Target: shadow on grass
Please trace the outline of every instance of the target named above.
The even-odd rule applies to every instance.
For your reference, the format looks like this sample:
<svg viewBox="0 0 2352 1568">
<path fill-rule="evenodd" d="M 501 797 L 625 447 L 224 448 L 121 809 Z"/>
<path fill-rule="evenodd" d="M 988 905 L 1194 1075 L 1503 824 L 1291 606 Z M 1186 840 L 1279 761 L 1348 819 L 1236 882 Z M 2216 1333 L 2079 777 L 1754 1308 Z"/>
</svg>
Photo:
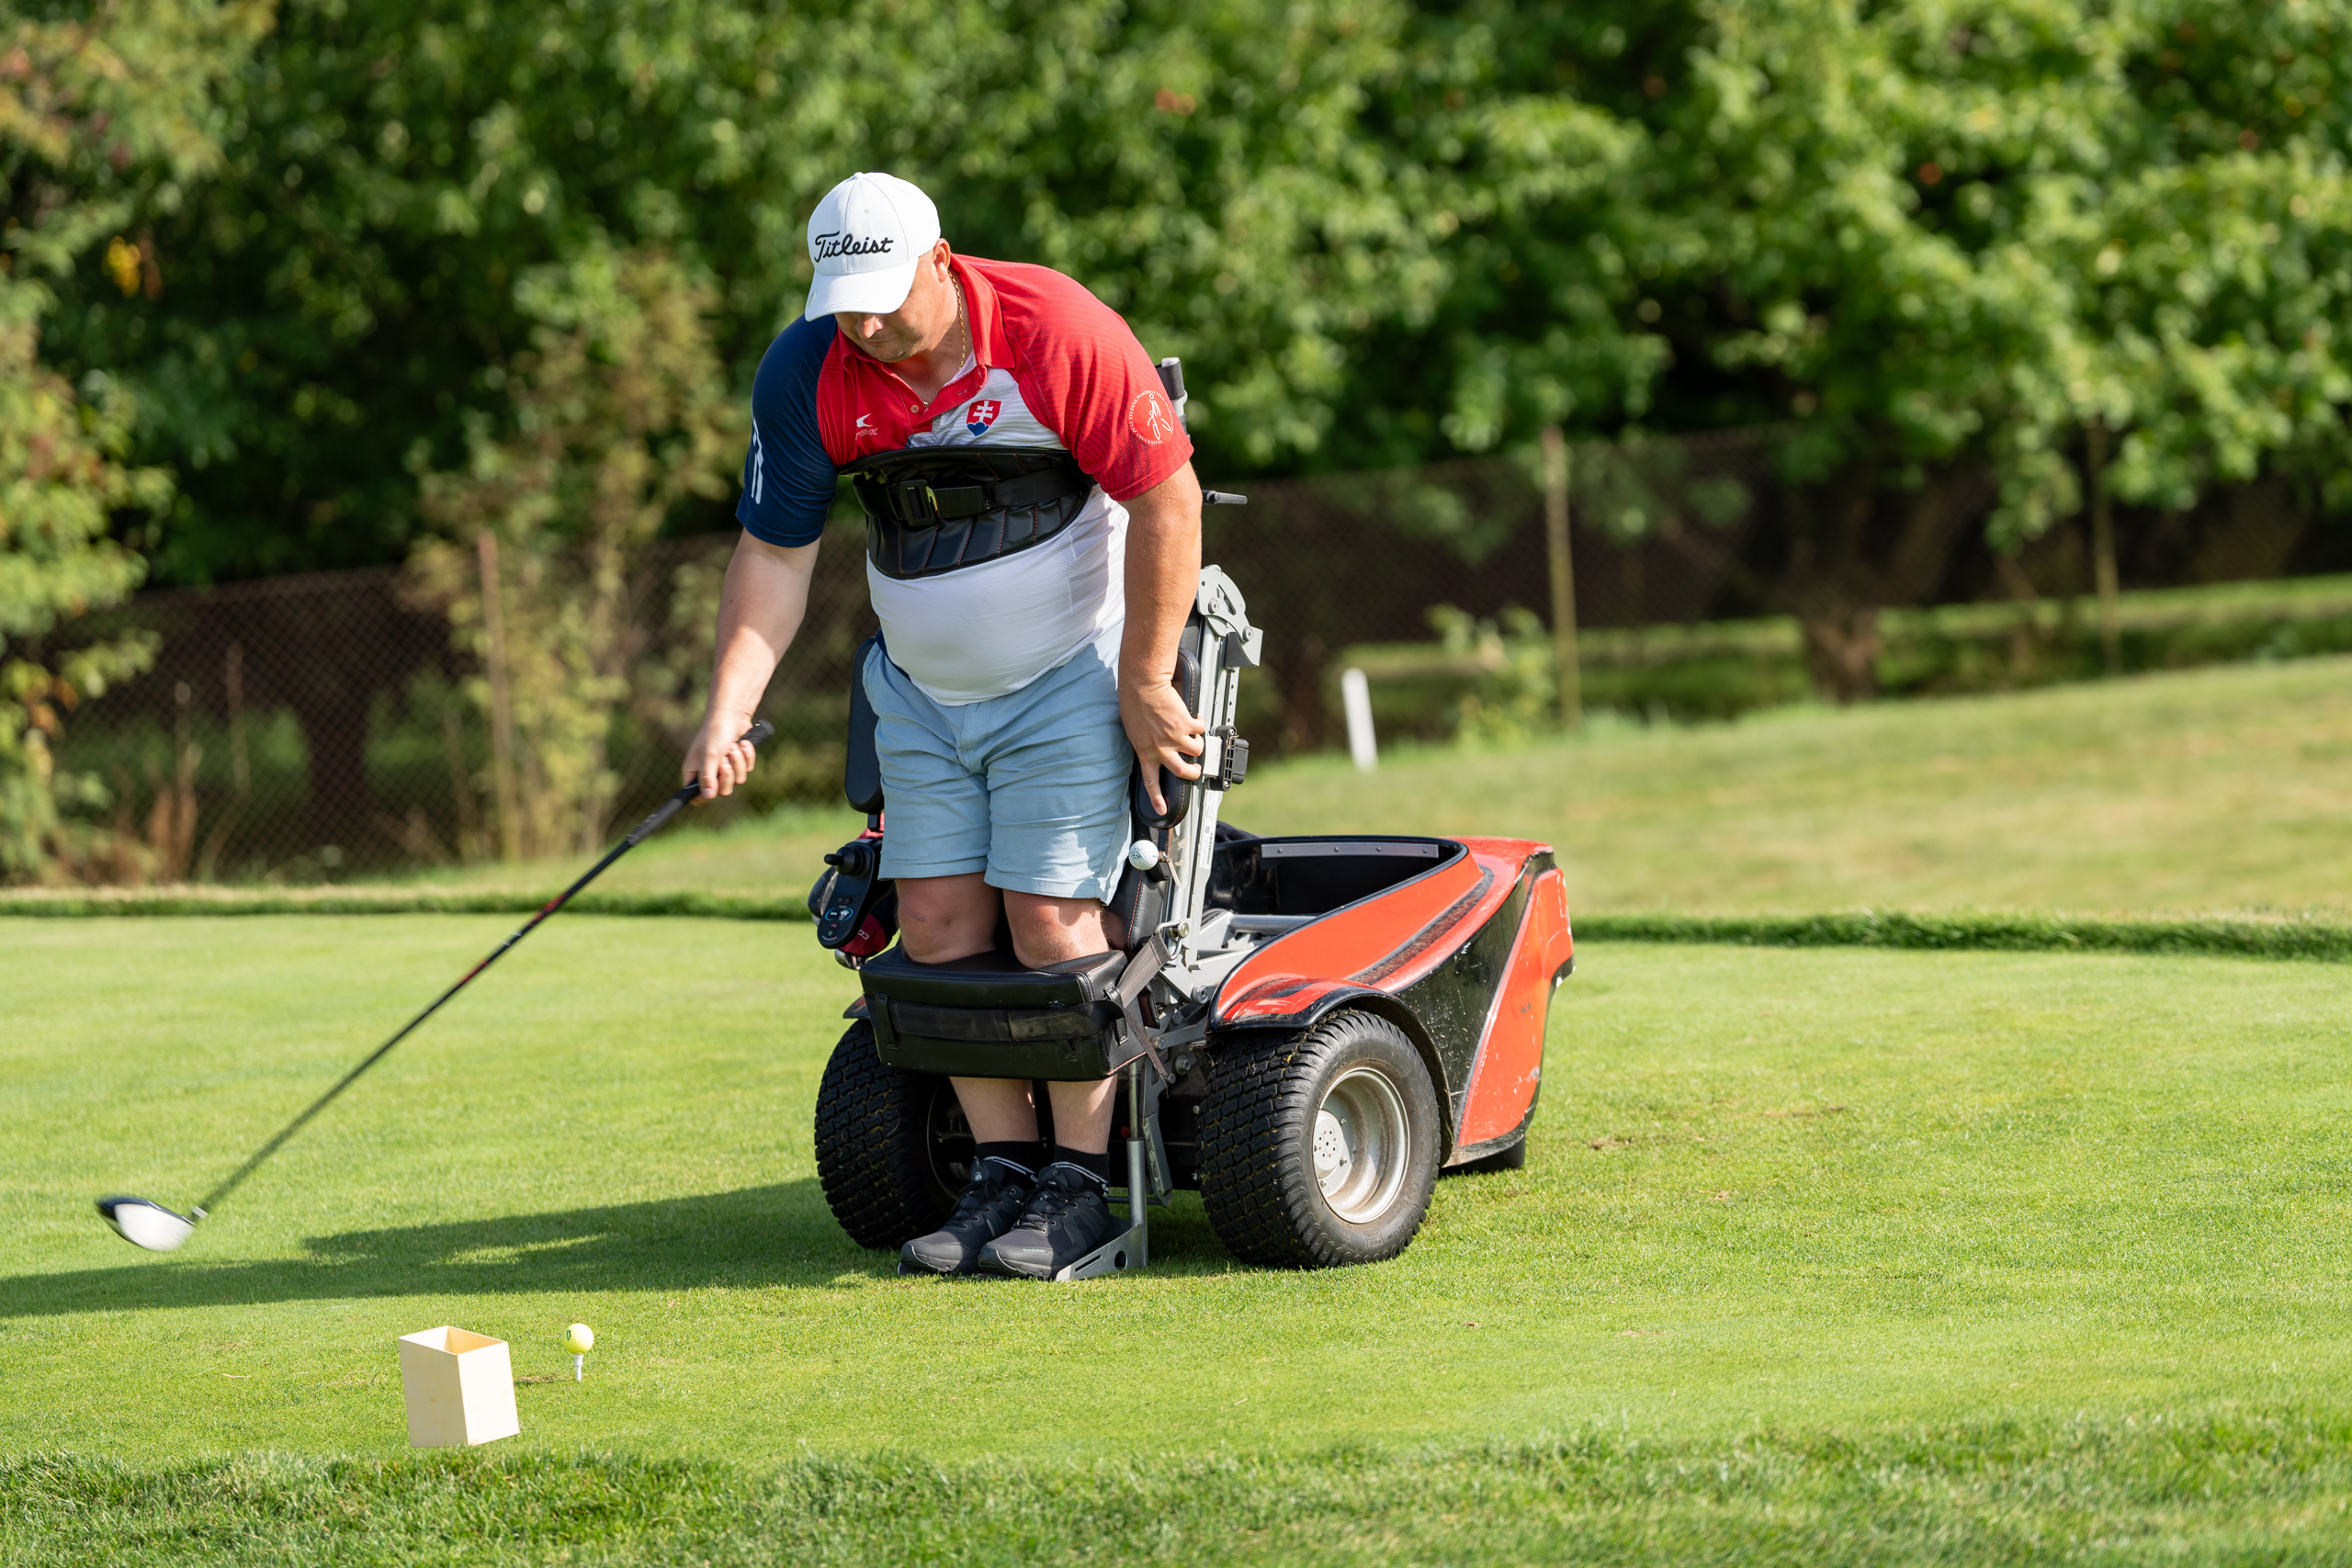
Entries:
<svg viewBox="0 0 2352 1568">
<path fill-rule="evenodd" d="M 92 1311 L 157 1309 L 371 1296 L 488 1295 L 539 1292 L 659 1291 L 708 1287 L 855 1288 L 896 1273 L 896 1257 L 854 1247 L 833 1221 L 814 1178 L 723 1193 L 435 1224 L 349 1232 L 307 1238 L 308 1257 L 209 1265 L 197 1257 L 143 1259 L 115 1268 L 0 1278 L 0 1320 Z M 1181 1273 L 1216 1272 L 1233 1267 L 1193 1198 L 1183 1194 L 1175 1207 L 1153 1212 L 1155 1261 Z"/>
</svg>

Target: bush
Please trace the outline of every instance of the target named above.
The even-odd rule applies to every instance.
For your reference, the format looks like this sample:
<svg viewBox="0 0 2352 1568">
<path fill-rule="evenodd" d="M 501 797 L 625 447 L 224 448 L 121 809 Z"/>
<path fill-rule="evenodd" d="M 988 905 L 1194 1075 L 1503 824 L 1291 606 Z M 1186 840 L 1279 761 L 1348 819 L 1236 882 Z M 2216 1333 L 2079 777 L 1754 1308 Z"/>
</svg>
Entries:
<svg viewBox="0 0 2352 1568">
<path fill-rule="evenodd" d="M 1490 620 L 1442 605 L 1429 614 L 1441 637 L 1437 643 L 1368 645 L 1342 650 L 1331 670 L 1358 665 L 1371 677 L 1376 727 L 1384 739 L 1503 739 L 1532 734 L 1555 723 L 1554 654 L 1549 634 L 1532 614 L 1511 606 Z M 1794 620 L 1774 619 L 1589 631 L 1578 637 L 1586 711 L 1613 711 L 1648 720 L 1715 721 L 1815 696 Z M 1892 699 L 2014 690 L 2101 678 L 2105 669 L 2096 605 L 2074 600 L 2034 604 L 1977 604 L 1883 613 L 1878 689 Z M 2120 644 L 2123 673 L 2352 652 L 2352 579 L 2311 580 L 2139 592 L 2121 597 Z"/>
</svg>

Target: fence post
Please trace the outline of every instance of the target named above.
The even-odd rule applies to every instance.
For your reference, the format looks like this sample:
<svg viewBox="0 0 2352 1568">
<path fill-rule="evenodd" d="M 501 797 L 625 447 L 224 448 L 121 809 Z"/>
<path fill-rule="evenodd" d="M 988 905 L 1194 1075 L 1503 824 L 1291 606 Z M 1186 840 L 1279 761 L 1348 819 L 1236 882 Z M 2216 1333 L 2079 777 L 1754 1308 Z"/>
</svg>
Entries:
<svg viewBox="0 0 2352 1568">
<path fill-rule="evenodd" d="M 2095 579 L 2098 603 L 2104 671 L 2110 677 L 2120 673 L 2119 582 L 2109 490 L 2106 479 L 2108 461 L 2108 433 L 2103 418 L 2094 418 L 2086 429 Z"/>
<path fill-rule="evenodd" d="M 1581 723 L 1581 694 L 1568 505 L 1569 457 L 1562 433 L 1556 424 L 1546 424 L 1542 433 L 1544 503 L 1557 682 L 1561 718 L 1564 725 L 1574 729 Z"/>
<path fill-rule="evenodd" d="M 492 696 L 492 750 L 502 859 L 510 863 L 522 860 L 522 834 L 514 769 L 511 705 L 503 620 L 499 548 L 493 533 L 483 528 L 477 538 L 482 593 L 487 672 Z"/>
<path fill-rule="evenodd" d="M 243 651 L 240 642 L 232 639 L 225 651 L 223 665 L 223 688 L 228 718 L 233 797 L 216 820 L 198 856 L 195 873 L 196 880 L 208 884 L 215 880 L 220 857 L 250 796 L 251 780 L 243 691 Z"/>
</svg>

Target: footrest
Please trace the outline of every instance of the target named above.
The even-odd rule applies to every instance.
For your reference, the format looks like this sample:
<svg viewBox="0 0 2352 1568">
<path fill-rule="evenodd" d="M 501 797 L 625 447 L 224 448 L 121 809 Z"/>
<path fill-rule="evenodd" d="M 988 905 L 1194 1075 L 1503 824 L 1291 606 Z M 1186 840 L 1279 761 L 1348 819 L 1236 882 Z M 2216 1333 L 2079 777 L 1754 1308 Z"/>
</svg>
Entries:
<svg viewBox="0 0 2352 1568">
<path fill-rule="evenodd" d="M 1145 1226 L 1137 1225 L 1113 1237 L 1092 1251 L 1052 1275 L 1051 1279 L 1057 1282 L 1069 1282 L 1142 1268 L 1148 1261 L 1148 1245 Z"/>
</svg>

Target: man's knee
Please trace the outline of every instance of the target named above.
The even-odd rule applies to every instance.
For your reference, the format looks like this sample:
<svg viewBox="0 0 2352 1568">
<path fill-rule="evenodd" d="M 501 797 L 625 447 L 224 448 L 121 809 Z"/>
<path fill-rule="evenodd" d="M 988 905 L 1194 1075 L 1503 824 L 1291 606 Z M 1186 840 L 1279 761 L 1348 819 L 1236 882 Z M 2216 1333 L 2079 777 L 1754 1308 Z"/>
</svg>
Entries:
<svg viewBox="0 0 2352 1568">
<path fill-rule="evenodd" d="M 999 908 L 999 894 L 977 873 L 950 876 L 900 879 L 897 884 L 899 920 L 909 955 L 922 963 L 943 963 L 989 950 L 993 944 Z"/>
<path fill-rule="evenodd" d="M 1108 950 L 1103 905 L 1087 897 L 1068 898 L 1010 891 L 1003 895 L 1008 924 L 1012 934 L 1016 954 L 1031 967 Z"/>
</svg>

